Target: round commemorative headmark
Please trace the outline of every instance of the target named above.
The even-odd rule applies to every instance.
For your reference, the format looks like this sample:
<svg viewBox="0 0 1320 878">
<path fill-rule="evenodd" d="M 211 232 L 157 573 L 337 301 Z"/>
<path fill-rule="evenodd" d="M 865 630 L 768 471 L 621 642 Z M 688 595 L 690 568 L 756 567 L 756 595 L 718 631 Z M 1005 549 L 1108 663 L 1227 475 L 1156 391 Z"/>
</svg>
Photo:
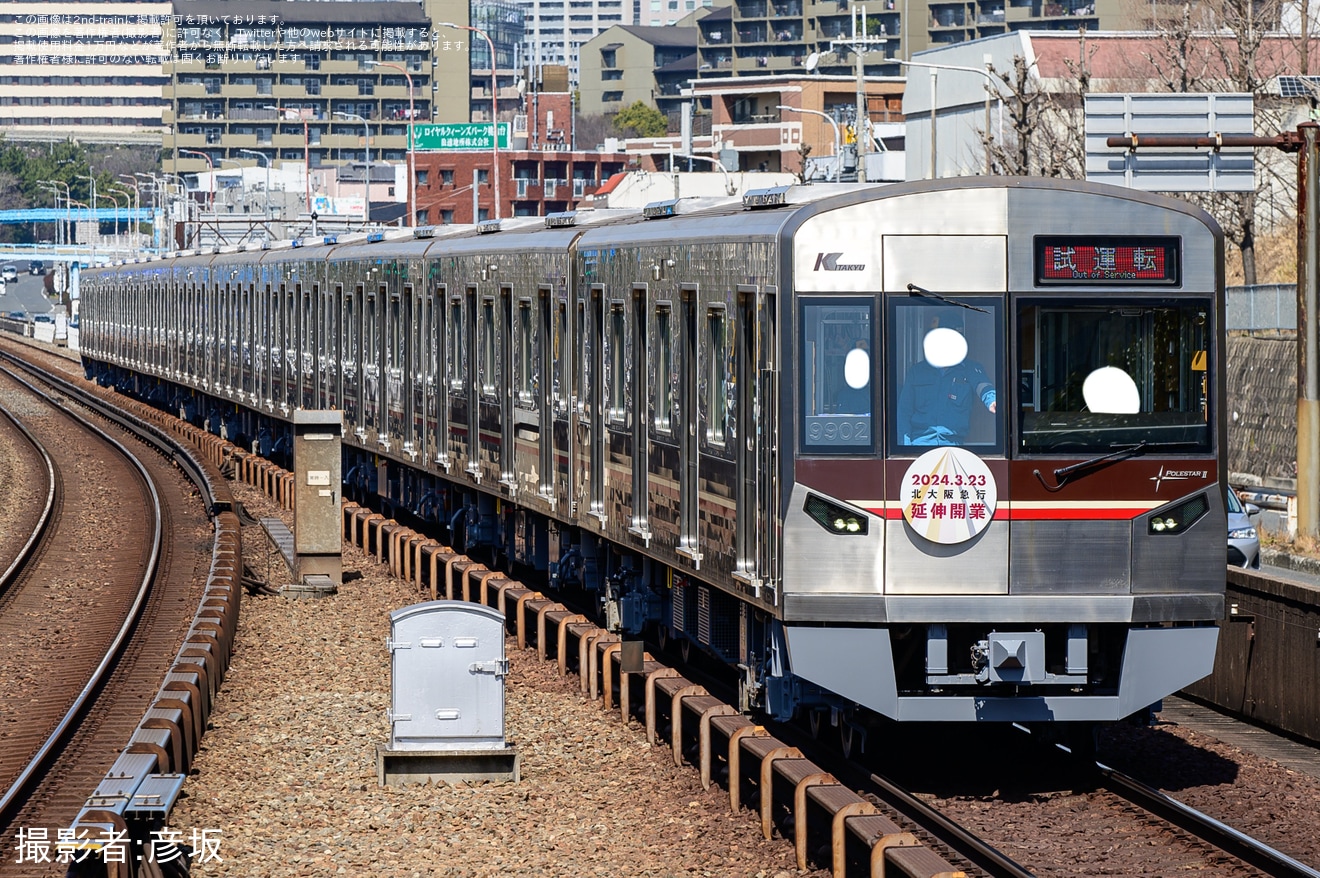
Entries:
<svg viewBox="0 0 1320 878">
<path fill-rule="evenodd" d="M 971 452 L 957 446 L 943 446 L 928 451 L 913 461 L 905 473 L 902 492 L 904 518 L 919 535 L 931 541 L 943 544 L 956 544 L 970 540 L 986 528 L 993 517 L 997 501 L 996 483 L 984 461 Z"/>
</svg>

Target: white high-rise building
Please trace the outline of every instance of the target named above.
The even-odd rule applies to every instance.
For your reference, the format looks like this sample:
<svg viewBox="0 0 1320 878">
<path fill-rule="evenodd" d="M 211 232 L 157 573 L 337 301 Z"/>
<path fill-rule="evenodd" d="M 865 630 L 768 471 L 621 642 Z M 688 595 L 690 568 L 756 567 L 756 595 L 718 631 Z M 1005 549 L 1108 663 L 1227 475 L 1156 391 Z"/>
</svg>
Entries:
<svg viewBox="0 0 1320 878">
<path fill-rule="evenodd" d="M 583 44 L 608 28 L 617 25 L 634 23 L 634 0 L 522 0 L 525 13 L 526 36 L 523 45 L 523 64 L 534 69 L 549 65 L 566 66 L 569 70 L 570 83 L 576 84 L 578 80 L 578 51 Z"/>
<path fill-rule="evenodd" d="M 62 140 L 75 137 L 85 142 L 159 142 L 165 104 L 163 89 L 168 79 L 162 64 L 165 52 L 162 42 L 163 27 L 173 14 L 172 3 L 153 0 L 112 0 L 108 2 L 78 2 L 74 0 L 20 0 L 0 4 L 0 132 L 9 140 Z"/>
</svg>

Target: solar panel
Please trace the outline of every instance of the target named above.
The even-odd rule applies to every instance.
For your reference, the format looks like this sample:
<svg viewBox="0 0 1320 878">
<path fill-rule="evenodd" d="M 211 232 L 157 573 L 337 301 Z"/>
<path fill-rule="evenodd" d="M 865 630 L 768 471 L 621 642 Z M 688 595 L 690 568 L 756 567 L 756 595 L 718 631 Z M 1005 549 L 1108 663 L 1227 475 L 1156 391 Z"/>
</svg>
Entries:
<svg viewBox="0 0 1320 878">
<path fill-rule="evenodd" d="M 1320 97 L 1320 76 L 1307 76 L 1285 75 L 1277 78 L 1280 96 L 1287 98 L 1299 98 Z"/>
</svg>

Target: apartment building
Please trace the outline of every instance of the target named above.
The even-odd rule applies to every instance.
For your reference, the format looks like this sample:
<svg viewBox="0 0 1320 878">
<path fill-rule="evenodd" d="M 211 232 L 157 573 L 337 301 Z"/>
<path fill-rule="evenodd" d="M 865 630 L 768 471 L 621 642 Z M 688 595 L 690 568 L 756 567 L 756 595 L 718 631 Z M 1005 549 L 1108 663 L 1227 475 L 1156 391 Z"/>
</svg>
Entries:
<svg viewBox="0 0 1320 878">
<path fill-rule="evenodd" d="M 584 44 L 580 53 L 580 109 L 585 114 L 614 114 L 640 100 L 666 113 L 677 112 L 682 90 L 695 77 L 698 33 L 696 26 L 673 26 L 659 27 L 624 25 L 611 28 Z"/>
<path fill-rule="evenodd" d="M 194 172 L 221 168 L 224 163 L 270 165 L 283 161 L 305 162 L 310 168 L 357 161 L 400 162 L 406 160 L 408 119 L 432 120 L 435 102 L 433 57 L 445 48 L 447 37 L 433 33 L 432 21 L 420 3 L 385 0 L 370 3 L 370 16 L 362 15 L 363 3 L 272 0 L 173 0 L 173 17 L 167 22 L 166 45 L 172 50 L 166 62 L 165 171 Z M 450 54 L 467 70 L 468 32 L 460 32 L 462 48 Z M 454 101 L 459 107 L 455 121 L 467 121 L 467 102 Z M 466 75 L 454 91 L 462 95 L 467 83 Z"/>
<path fill-rule="evenodd" d="M 699 76 L 708 78 L 808 70 L 826 75 L 855 75 L 856 63 L 851 45 L 861 45 L 866 76 L 900 76 L 906 72 L 898 62 L 928 48 L 973 40 L 1016 30 L 1067 31 L 1127 30 L 1150 23 L 1132 21 L 1133 5 L 1122 0 L 883 0 L 862 4 L 847 0 L 734 0 L 731 6 L 703 19 L 699 25 Z"/>
<path fill-rule="evenodd" d="M 165 111 L 164 30 L 173 12 L 171 3 L 151 0 L 117 0 L 113 2 L 62 2 L 58 0 L 25 1 L 0 3 L 0 133 L 10 140 L 45 141 L 76 138 L 84 142 L 126 143 L 159 141 Z"/>
</svg>

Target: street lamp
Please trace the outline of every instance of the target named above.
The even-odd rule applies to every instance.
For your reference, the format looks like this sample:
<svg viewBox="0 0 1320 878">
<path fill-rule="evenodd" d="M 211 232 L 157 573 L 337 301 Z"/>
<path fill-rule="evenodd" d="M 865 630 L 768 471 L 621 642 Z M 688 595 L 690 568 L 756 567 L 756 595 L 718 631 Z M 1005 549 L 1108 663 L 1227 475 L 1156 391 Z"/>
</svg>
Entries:
<svg viewBox="0 0 1320 878">
<path fill-rule="evenodd" d="M 151 207 L 151 221 L 153 238 L 152 249 L 159 250 L 162 244 L 161 237 L 161 228 L 165 205 L 164 202 L 161 183 L 164 182 L 164 178 L 159 178 L 153 173 L 134 172 L 134 176 L 150 181 L 150 190 L 152 198 Z"/>
<path fill-rule="evenodd" d="M 121 191 L 112 189 L 107 192 L 102 192 L 98 197 L 104 199 L 109 198 L 114 205 L 114 227 L 115 231 L 113 236 L 117 243 L 115 244 L 116 250 L 119 246 L 118 240 L 120 235 L 118 226 L 120 205 L 115 195 L 127 195 Z"/>
<path fill-rule="evenodd" d="M 365 198 L 363 228 L 365 229 L 370 223 L 370 215 L 371 203 L 370 194 L 371 172 L 370 137 L 370 131 L 368 120 L 359 114 L 338 111 L 334 111 L 334 115 L 363 122 L 364 126 L 365 172 Z"/>
<path fill-rule="evenodd" d="M 835 178 L 836 183 L 841 182 L 841 172 L 842 162 L 840 129 L 836 120 L 831 115 L 824 112 L 811 109 L 790 107 L 785 105 L 777 105 L 777 109 L 781 110 L 815 115 L 827 119 L 833 127 L 834 135 L 834 154 L 836 159 Z M 805 173 L 803 179 L 805 180 Z"/>
<path fill-rule="evenodd" d="M 135 178 L 130 174 L 118 174 L 119 178 L 127 181 L 132 188 L 133 194 L 133 212 L 130 218 L 130 227 L 133 238 L 133 245 L 135 252 L 138 248 L 138 243 L 140 239 L 140 227 L 138 217 L 140 210 L 140 191 Z"/>
<path fill-rule="evenodd" d="M 91 237 L 92 263 L 95 264 L 95 255 L 96 239 L 100 237 L 100 227 L 96 204 L 96 181 L 94 176 L 88 175 L 74 174 L 76 178 L 90 181 L 90 194 L 89 205 L 91 213 L 91 220 L 93 228 Z"/>
<path fill-rule="evenodd" d="M 245 149 L 236 150 L 241 153 L 253 155 L 262 159 L 266 169 L 266 176 L 264 206 L 264 219 L 269 221 L 270 217 L 270 158 L 263 153 L 258 151 Z"/>
<path fill-rule="evenodd" d="M 414 92 L 412 79 L 406 68 L 400 64 L 367 60 L 366 65 L 387 67 L 399 70 L 404 76 L 408 87 L 409 105 L 407 131 L 407 146 L 409 182 L 410 226 L 416 228 L 417 222 L 415 150 L 413 136 L 413 127 L 415 118 Z"/>
<path fill-rule="evenodd" d="M 63 180 L 38 180 L 41 184 L 64 187 L 65 203 L 65 224 L 56 223 L 57 229 L 56 241 L 57 246 L 67 242 L 68 229 L 64 226 L 68 221 L 70 210 L 71 190 L 68 183 Z M 56 211 L 59 207 L 59 191 L 56 187 Z"/>
<path fill-rule="evenodd" d="M 492 218 L 496 220 L 500 219 L 500 177 L 498 155 L 498 96 L 496 70 L 496 56 L 492 39 L 486 31 L 476 27 L 448 22 L 436 22 L 435 27 L 450 27 L 477 33 L 485 39 L 489 48 L 491 66 L 492 116 L 491 120 L 493 169 L 492 174 L 494 205 Z"/>
<path fill-rule="evenodd" d="M 931 88 L 931 144 L 930 148 L 931 178 L 936 178 L 936 100 L 937 70 L 945 70 L 969 72 L 984 76 L 990 83 L 995 85 L 994 92 L 998 102 L 999 142 L 1003 143 L 1003 100 L 994 77 L 988 70 L 967 66 L 898 60 L 899 65 L 927 68 L 931 70 L 930 78 Z M 990 103 L 991 89 L 987 87 L 985 98 L 985 135 L 989 137 L 990 123 Z M 987 143 L 985 150 L 985 172 L 988 176 L 992 170 L 991 154 Z"/>
<path fill-rule="evenodd" d="M 310 184 L 309 144 L 308 131 L 308 120 L 303 117 L 302 122 L 304 130 L 304 157 L 305 197 L 307 212 L 311 213 Z M 280 113 L 297 112 L 292 110 L 287 110 L 277 105 L 263 105 L 263 109 L 271 110 Z"/>
<path fill-rule="evenodd" d="M 208 206 L 214 211 L 215 184 L 214 163 L 210 154 L 206 152 L 189 149 L 180 148 L 177 152 L 191 154 L 203 157 L 206 161 L 208 166 L 210 183 L 210 190 L 209 195 Z"/>
</svg>

